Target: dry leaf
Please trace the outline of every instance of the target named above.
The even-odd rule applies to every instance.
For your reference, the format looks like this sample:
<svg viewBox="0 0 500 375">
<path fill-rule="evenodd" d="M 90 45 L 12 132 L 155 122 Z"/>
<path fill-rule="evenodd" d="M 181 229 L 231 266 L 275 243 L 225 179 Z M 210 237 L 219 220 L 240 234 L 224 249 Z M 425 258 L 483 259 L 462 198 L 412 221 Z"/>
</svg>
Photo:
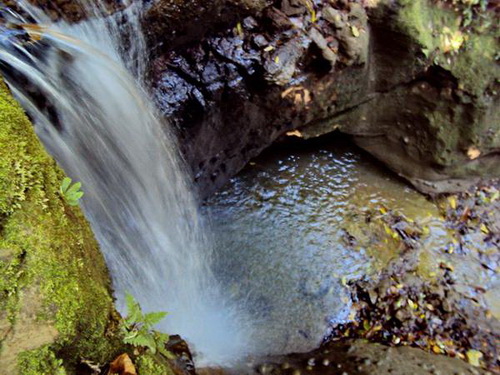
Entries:
<svg viewBox="0 0 500 375">
<path fill-rule="evenodd" d="M 467 152 L 467 156 L 472 160 L 476 159 L 481 155 L 481 151 L 475 147 L 474 146 L 470 146 Z"/>
<path fill-rule="evenodd" d="M 298 130 L 294 130 L 294 131 L 287 132 L 286 135 L 289 136 L 293 136 L 301 138 L 303 137 L 302 133 Z"/>
<path fill-rule="evenodd" d="M 478 367 L 480 366 L 480 360 L 483 356 L 483 353 L 479 351 L 475 350 L 468 350 L 466 353 L 467 361 L 472 365 Z"/>
<path fill-rule="evenodd" d="M 455 210 L 457 208 L 457 204 L 456 197 L 452 196 L 448 197 L 448 199 L 449 203 L 451 207 L 451 208 Z"/>
<path fill-rule="evenodd" d="M 353 25 L 352 27 L 351 25 L 351 30 L 352 34 L 354 37 L 358 37 L 360 36 L 360 32 L 358 28 L 357 27 Z"/>
<path fill-rule="evenodd" d="M 137 373 L 135 367 L 132 362 L 128 354 L 123 354 L 118 357 L 110 364 L 110 367 L 109 374 L 128 375 L 137 375 Z"/>
</svg>

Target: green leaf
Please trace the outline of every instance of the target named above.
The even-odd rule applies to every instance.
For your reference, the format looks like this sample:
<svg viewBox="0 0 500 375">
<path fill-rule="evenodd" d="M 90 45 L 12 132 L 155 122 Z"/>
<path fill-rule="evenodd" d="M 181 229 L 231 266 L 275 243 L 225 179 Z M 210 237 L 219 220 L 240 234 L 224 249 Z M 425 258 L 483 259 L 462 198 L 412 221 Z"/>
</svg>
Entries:
<svg viewBox="0 0 500 375">
<path fill-rule="evenodd" d="M 80 182 L 74 183 L 76 184 L 71 185 L 72 181 L 70 177 L 65 177 L 61 183 L 60 192 L 66 200 L 70 206 L 74 206 L 78 205 L 80 199 L 83 197 L 84 193 L 80 190 L 81 186 L 82 186 Z"/>
<path fill-rule="evenodd" d="M 126 321 L 128 326 L 133 325 L 141 322 L 143 318 L 142 310 L 141 310 L 140 306 L 131 294 L 127 293 L 126 294 L 125 298 L 127 309 L 127 316 Z"/>
<path fill-rule="evenodd" d="M 153 313 L 149 313 L 145 314 L 144 319 L 144 323 L 150 326 L 152 326 L 158 323 L 165 318 L 168 314 L 164 312 L 151 312 Z"/>
<path fill-rule="evenodd" d="M 77 182 L 67 189 L 67 194 L 72 194 L 77 193 L 80 189 L 82 185 L 80 182 Z"/>
<path fill-rule="evenodd" d="M 123 320 L 121 328 L 124 335 L 124 343 L 136 346 L 146 347 L 154 354 L 159 350 L 167 357 L 172 354 L 166 354 L 165 343 L 169 341 L 169 335 L 167 334 L 151 330 L 151 327 L 159 322 L 167 316 L 167 313 L 163 312 L 154 312 L 143 314 L 142 310 L 139 304 L 130 293 L 126 292 L 125 299 L 127 310 L 127 317 Z"/>
<path fill-rule="evenodd" d="M 67 177 L 65 177 L 62 182 L 61 187 L 60 189 L 62 194 L 64 195 L 71 184 L 72 181 L 71 178 Z"/>
<path fill-rule="evenodd" d="M 71 198 L 75 200 L 79 200 L 82 196 L 83 198 L 84 192 L 80 191 L 77 192 L 73 193 L 71 196 Z"/>
</svg>

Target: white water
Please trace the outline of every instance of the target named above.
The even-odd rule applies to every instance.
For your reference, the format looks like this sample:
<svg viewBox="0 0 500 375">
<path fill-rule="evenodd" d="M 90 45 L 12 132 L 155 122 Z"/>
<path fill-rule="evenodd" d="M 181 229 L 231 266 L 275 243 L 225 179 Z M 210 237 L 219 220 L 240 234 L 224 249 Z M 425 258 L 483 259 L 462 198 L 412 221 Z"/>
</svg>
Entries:
<svg viewBox="0 0 500 375">
<path fill-rule="evenodd" d="M 251 333 L 240 312 L 225 299 L 210 269 L 212 252 L 210 241 L 206 238 L 196 205 L 173 138 L 165 129 L 169 126 L 161 121 L 141 85 L 147 55 L 139 21 L 143 9 L 139 6 L 131 6 L 123 13 L 126 24 L 109 17 L 93 17 L 78 25 L 51 22 L 43 13 L 19 0 L 20 5 L 45 29 L 30 32 L 41 37 L 43 43 L 32 43 L 27 47 L 11 35 L 0 37 L 0 60 L 3 64 L 6 81 L 29 114 L 33 117 L 37 133 L 51 153 L 73 179 L 82 182 L 85 194 L 82 205 L 100 244 L 111 273 L 120 304 L 125 291 L 132 293 L 146 311 L 166 311 L 170 313 L 160 328 L 169 333 L 180 333 L 197 353 L 197 364 L 227 364 L 244 356 L 250 351 L 249 342 Z M 7 74 L 12 68 L 28 80 L 56 110 L 57 115 L 50 113 L 33 97 L 31 88 L 16 74 Z M 120 50 L 123 35 L 132 35 L 126 49 Z M 10 22 L 23 23 L 27 21 L 13 15 Z M 98 16 L 100 10 L 95 6 L 91 11 Z"/>
</svg>

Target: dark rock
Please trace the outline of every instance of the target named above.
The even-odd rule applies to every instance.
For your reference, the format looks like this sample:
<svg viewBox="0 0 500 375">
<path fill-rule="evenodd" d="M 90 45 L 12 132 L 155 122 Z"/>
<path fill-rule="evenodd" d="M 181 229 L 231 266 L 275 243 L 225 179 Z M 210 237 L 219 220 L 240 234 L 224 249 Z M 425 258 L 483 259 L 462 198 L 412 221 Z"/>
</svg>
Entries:
<svg viewBox="0 0 500 375">
<path fill-rule="evenodd" d="M 207 37 L 195 43 L 192 34 L 185 38 L 181 35 L 174 37 L 176 47 L 154 59 L 151 77 L 154 95 L 162 111 L 178 129 L 185 157 L 201 190 L 205 196 L 219 187 L 266 147 L 289 131 L 298 128 L 302 137 L 311 138 L 337 130 L 353 135 L 356 142 L 425 193 L 463 190 L 483 176 L 500 176 L 500 142 L 498 127 L 500 123 L 499 67 L 487 50 L 480 55 L 475 49 L 493 44 L 488 35 L 470 34 L 475 43 L 452 55 L 439 52 L 440 38 L 425 28 L 418 28 L 422 20 L 437 13 L 450 18 L 453 10 L 436 8 L 429 4 L 420 7 L 410 2 L 380 2 L 379 6 L 367 10 L 356 1 L 330 2 L 325 0 L 314 2 L 318 19 L 313 23 L 309 11 L 301 13 L 297 1 L 280 1 L 265 9 L 265 2 L 254 8 L 245 8 L 251 18 L 242 17 L 243 33 L 236 29 L 237 20 L 222 22 L 226 17 L 209 16 L 202 10 L 191 10 L 204 19 L 193 23 L 199 25 L 209 22 L 212 26 L 200 28 Z M 470 148 L 480 150 L 480 155 L 472 160 L 467 153 Z M 160 11 L 163 26 L 166 12 L 154 7 L 148 19 Z M 425 57 L 424 48 L 435 49 L 435 56 Z M 231 1 L 232 15 L 242 14 Z M 190 13 L 188 6 L 181 11 Z M 218 162 L 207 163 L 214 157 Z M 160 35 L 156 29 L 151 34 Z"/>
</svg>

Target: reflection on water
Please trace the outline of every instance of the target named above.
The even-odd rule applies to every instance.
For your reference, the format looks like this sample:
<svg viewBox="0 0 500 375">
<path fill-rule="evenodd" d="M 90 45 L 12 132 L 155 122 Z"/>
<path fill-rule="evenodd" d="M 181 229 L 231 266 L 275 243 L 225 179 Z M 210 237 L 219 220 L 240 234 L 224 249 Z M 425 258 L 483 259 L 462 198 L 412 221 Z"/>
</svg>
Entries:
<svg viewBox="0 0 500 375">
<path fill-rule="evenodd" d="M 389 207 L 416 221 L 426 221 L 437 234 L 433 241 L 447 234 L 436 206 L 389 173 L 378 167 L 376 163 L 351 145 L 344 139 L 325 144 L 275 149 L 256 160 L 207 203 L 218 245 L 218 273 L 227 289 L 260 320 L 256 338 L 266 354 L 311 350 L 323 339 L 328 321 L 344 321 L 349 314 L 350 304 L 345 282 L 374 272 L 398 254 L 398 246 L 382 235 L 367 233 L 367 211 Z M 350 238 L 362 239 L 353 248 Z"/>
</svg>

